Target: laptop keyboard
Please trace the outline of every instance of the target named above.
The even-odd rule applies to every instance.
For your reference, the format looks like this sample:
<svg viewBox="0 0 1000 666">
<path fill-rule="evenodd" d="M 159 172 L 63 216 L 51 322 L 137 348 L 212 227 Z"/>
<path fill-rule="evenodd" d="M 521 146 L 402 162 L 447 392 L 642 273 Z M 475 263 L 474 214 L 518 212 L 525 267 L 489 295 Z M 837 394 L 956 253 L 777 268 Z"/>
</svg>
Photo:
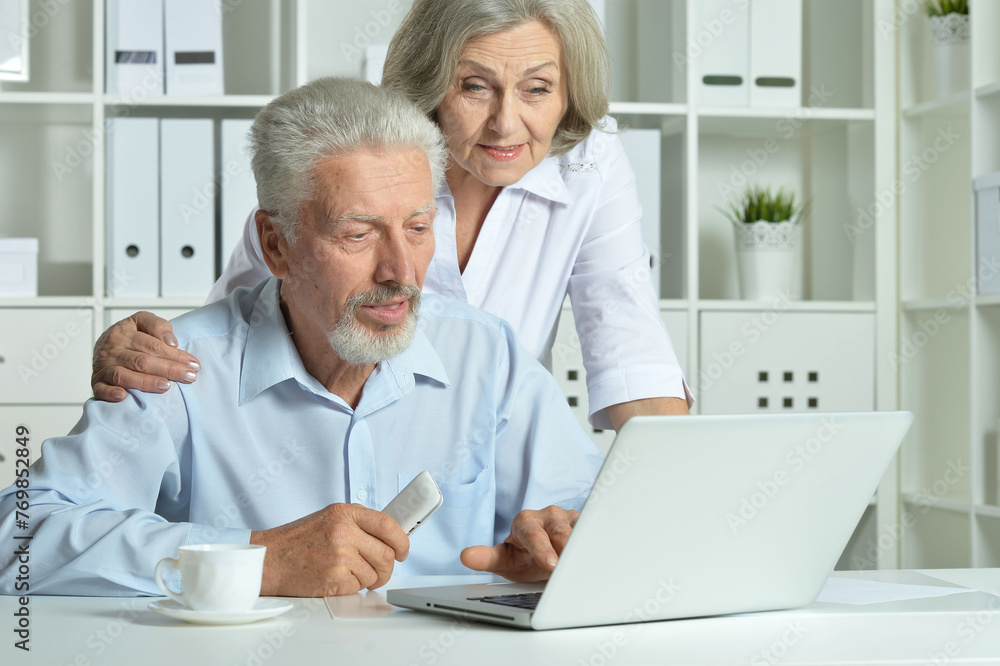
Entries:
<svg viewBox="0 0 1000 666">
<path fill-rule="evenodd" d="M 536 608 L 541 596 L 541 592 L 513 594 L 478 597 L 471 597 L 467 600 L 474 601 L 479 601 L 531 610 Z"/>
</svg>

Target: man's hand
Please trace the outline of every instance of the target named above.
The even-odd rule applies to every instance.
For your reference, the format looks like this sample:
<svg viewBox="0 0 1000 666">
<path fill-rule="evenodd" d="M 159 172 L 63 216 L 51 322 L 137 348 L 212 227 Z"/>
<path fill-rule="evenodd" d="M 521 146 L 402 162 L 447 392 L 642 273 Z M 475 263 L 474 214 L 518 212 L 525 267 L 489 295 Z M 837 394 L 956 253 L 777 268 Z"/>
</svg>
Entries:
<svg viewBox="0 0 1000 666">
<path fill-rule="evenodd" d="M 408 556 L 409 539 L 397 522 L 384 513 L 357 504 L 332 504 L 315 513 L 280 527 L 251 533 L 250 543 L 267 546 L 261 592 L 265 596 L 319 597 L 353 594 L 365 588 L 375 589 L 385 584 L 392 573 L 394 560 L 403 561 Z"/>
<path fill-rule="evenodd" d="M 95 398 L 110 402 L 119 402 L 126 398 L 126 389 L 137 389 L 145 392 L 163 393 L 170 388 L 169 380 L 190 383 L 194 382 L 200 365 L 194 356 L 178 349 L 171 323 L 148 312 L 139 312 L 113 325 L 98 338 L 94 350 L 92 386 Z"/>
<path fill-rule="evenodd" d="M 504 542 L 493 547 L 483 546 L 474 546 L 464 549 L 461 554 L 461 562 L 470 569 L 498 574 L 510 580 L 521 582 L 543 580 L 548 578 L 555 566 L 559 556 L 566 544 L 579 515 L 578 511 L 568 511 L 556 506 L 550 506 L 540 511 L 524 510 L 517 515 L 512 523 L 510 534 Z"/>
</svg>

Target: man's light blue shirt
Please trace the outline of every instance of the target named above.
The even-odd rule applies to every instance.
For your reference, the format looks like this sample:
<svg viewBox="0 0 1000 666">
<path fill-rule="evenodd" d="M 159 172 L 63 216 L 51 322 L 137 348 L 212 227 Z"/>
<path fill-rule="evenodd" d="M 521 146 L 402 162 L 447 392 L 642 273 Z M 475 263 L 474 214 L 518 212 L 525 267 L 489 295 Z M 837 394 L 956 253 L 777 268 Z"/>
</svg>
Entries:
<svg viewBox="0 0 1000 666">
<path fill-rule="evenodd" d="M 203 367 L 194 385 L 175 384 L 163 395 L 130 392 L 124 403 L 87 402 L 82 419 L 69 436 L 45 441 L 41 460 L 31 468 L 31 593 L 97 595 L 159 594 L 151 576 L 156 562 L 190 543 L 248 543 L 250 532 L 279 526 L 341 501 L 382 509 L 419 471 L 429 470 L 444 493 L 444 506 L 412 536 L 409 558 L 393 570 L 400 574 L 462 573 L 459 554 L 465 546 L 502 542 L 517 512 L 555 504 L 579 510 L 603 459 L 574 418 L 554 378 L 521 347 L 509 326 L 494 316 L 438 296 L 424 295 L 413 343 L 403 354 L 377 365 L 367 381 L 356 410 L 307 373 L 280 312 L 278 280 L 273 277 L 251 290 L 240 289 L 224 300 L 178 318 L 173 325 L 181 346 L 199 358 Z M 10 544 L 15 533 L 15 487 L 0 492 L 0 541 Z M 0 558 L 0 593 L 14 594 L 17 566 L 8 549 Z"/>
</svg>

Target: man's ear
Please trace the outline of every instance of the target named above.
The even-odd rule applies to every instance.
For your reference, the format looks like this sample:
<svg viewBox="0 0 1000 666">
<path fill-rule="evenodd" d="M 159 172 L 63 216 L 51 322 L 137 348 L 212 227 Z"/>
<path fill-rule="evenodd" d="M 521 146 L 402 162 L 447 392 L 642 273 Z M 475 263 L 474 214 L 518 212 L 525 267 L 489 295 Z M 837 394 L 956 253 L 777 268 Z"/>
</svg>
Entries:
<svg viewBox="0 0 1000 666">
<path fill-rule="evenodd" d="M 288 245 L 281 230 L 271 218 L 270 214 L 263 210 L 256 210 L 255 217 L 257 231 L 264 260 L 272 274 L 282 280 L 288 276 Z"/>
</svg>

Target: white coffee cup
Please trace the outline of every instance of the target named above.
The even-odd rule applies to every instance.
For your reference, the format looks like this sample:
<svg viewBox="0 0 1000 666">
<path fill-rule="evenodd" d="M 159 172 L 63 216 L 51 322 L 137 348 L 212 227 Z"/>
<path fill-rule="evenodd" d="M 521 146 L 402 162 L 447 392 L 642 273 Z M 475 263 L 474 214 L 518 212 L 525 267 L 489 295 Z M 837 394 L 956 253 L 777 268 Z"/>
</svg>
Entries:
<svg viewBox="0 0 1000 666">
<path fill-rule="evenodd" d="M 251 610 L 260 594 L 263 566 L 266 547 L 261 545 L 239 544 L 210 544 L 178 547 L 178 558 L 164 558 L 155 566 L 154 577 L 156 584 L 165 595 L 192 610 L 220 612 L 242 612 Z M 162 571 L 165 566 L 170 566 L 180 572 L 184 591 L 178 593 L 168 588 L 162 577 Z"/>
</svg>

